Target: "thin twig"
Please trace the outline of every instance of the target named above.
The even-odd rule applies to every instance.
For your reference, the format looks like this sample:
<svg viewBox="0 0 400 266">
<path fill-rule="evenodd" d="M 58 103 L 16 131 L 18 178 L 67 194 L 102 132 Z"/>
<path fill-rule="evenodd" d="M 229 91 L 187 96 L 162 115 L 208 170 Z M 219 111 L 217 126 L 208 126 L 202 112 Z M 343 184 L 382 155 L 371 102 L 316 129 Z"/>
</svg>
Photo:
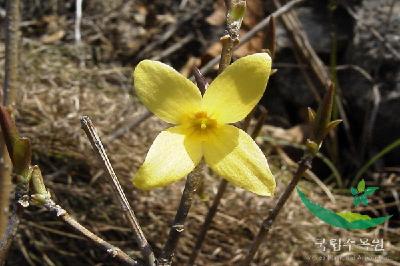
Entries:
<svg viewBox="0 0 400 266">
<path fill-rule="evenodd" d="M 200 91 L 203 96 L 208 86 L 208 83 L 203 75 L 197 67 L 194 67 L 193 70 L 193 75 L 195 78 L 196 84 Z"/>
<path fill-rule="evenodd" d="M 280 212 L 282 208 L 290 196 L 297 184 L 300 180 L 307 170 L 311 168 L 311 163 L 314 156 L 310 154 L 306 154 L 301 160 L 298 168 L 296 172 L 291 181 L 279 199 L 276 205 L 272 210 L 267 218 L 263 221 L 258 233 L 254 241 L 251 246 L 251 247 L 242 264 L 244 266 L 250 265 L 251 262 L 260 245 L 263 241 L 267 235 L 274 221 Z"/>
<path fill-rule="evenodd" d="M 273 223 L 280 212 L 303 175 L 305 175 L 306 171 L 310 169 L 312 161 L 318 152 L 326 135 L 338 125 L 339 120 L 331 121 L 332 113 L 332 108 L 334 100 L 335 88 L 331 82 L 329 89 L 319 107 L 317 112 L 312 120 L 313 132 L 311 139 L 307 139 L 307 150 L 304 151 L 302 159 L 300 160 L 298 168 L 291 181 L 282 194 L 266 219 L 261 224 L 259 231 L 248 252 L 242 264 L 244 266 L 250 265 L 257 251 L 267 235 Z"/>
<path fill-rule="evenodd" d="M 19 28 L 20 26 L 20 0 L 7 0 L 6 34 L 5 57 L 5 71 L 3 93 L 3 97 L 2 101 L 5 106 L 11 105 L 11 106 L 15 105 L 17 84 L 16 85 L 18 74 L 18 54 L 20 34 Z"/>
<path fill-rule="evenodd" d="M 141 50 L 137 56 L 137 58 L 141 59 L 145 57 L 153 50 L 163 44 L 167 41 L 173 36 L 175 35 L 182 25 L 184 25 L 190 21 L 195 16 L 198 14 L 201 14 L 204 9 L 210 5 L 210 4 L 209 0 L 205 1 L 202 1 L 202 2 L 199 7 L 189 13 L 186 13 L 179 18 L 164 31 L 164 34 L 149 42 L 142 51 Z"/>
<path fill-rule="evenodd" d="M 372 91 L 370 92 L 371 98 L 373 101 L 371 105 L 372 105 L 367 111 L 365 117 L 364 124 L 362 132 L 363 132 L 361 138 L 359 155 L 360 153 L 360 158 L 364 158 L 366 151 L 366 149 L 371 146 L 370 145 L 372 138 L 374 127 L 378 113 L 381 102 L 381 94 L 379 89 L 379 85 L 376 84 L 372 86 Z"/>
<path fill-rule="evenodd" d="M 159 266 L 170 266 L 172 263 L 173 255 L 181 235 L 184 230 L 184 224 L 191 206 L 196 191 L 200 185 L 202 170 L 204 164 L 200 163 L 193 172 L 188 175 L 177 212 L 166 243 L 163 250 L 161 257 L 159 260 Z"/>
<path fill-rule="evenodd" d="M 111 134 L 107 136 L 106 141 L 106 143 L 114 140 L 122 136 L 128 132 L 129 132 L 130 129 L 136 127 L 140 124 L 145 121 L 153 115 L 152 113 L 147 110 L 145 112 L 136 117 L 135 117 L 130 121 L 126 122 L 126 124 L 122 126 L 115 131 Z"/>
<path fill-rule="evenodd" d="M 177 42 L 165 49 L 159 53 L 158 53 L 149 59 L 152 60 L 160 61 L 163 59 L 174 53 L 180 49 L 188 43 L 194 39 L 195 39 L 195 35 L 192 33 L 188 34 L 188 35 L 181 39 Z"/>
<path fill-rule="evenodd" d="M 355 21 L 356 20 L 360 27 L 367 28 L 374 36 L 376 38 L 382 43 L 395 58 L 399 60 L 400 58 L 400 52 L 393 47 L 390 42 L 385 42 L 385 38 L 374 28 L 371 27 L 363 22 L 365 20 L 360 19 L 360 18 L 356 13 L 348 4 L 346 1 L 339 1 L 339 4 L 343 6 L 346 10 L 352 17 Z M 394 0 L 393 3 L 395 2 Z"/>
<path fill-rule="evenodd" d="M 27 187 L 24 183 L 16 186 L 14 199 L 12 203 L 12 209 L 11 214 L 8 220 L 8 224 L 0 242 L 0 264 L 1 266 L 5 264 L 10 248 L 18 229 L 20 222 L 20 218 L 23 208 L 22 202 L 23 198 L 27 196 Z"/>
<path fill-rule="evenodd" d="M 201 250 L 202 245 L 205 239 L 207 232 L 209 229 L 211 225 L 211 223 L 214 217 L 217 212 L 220 202 L 226 190 L 228 183 L 225 179 L 222 179 L 218 187 L 217 193 L 213 200 L 212 204 L 208 211 L 200 230 L 198 237 L 197 237 L 195 245 L 191 254 L 187 265 L 189 266 L 194 265 L 194 263 L 197 257 Z"/>
<path fill-rule="evenodd" d="M 7 0 L 6 27 L 5 55 L 4 74 L 4 80 L 3 89 L 0 93 L 2 98 L 3 105 L 14 107 L 16 99 L 17 89 L 18 65 L 19 44 L 20 34 L 19 28 L 20 26 L 20 0 Z M 0 138 L 0 215 L 0 236 L 4 233 L 7 226 L 8 212 L 10 201 L 9 201 L 12 188 L 11 176 L 12 170 L 11 162 L 4 144 L 4 139 Z"/>
<path fill-rule="evenodd" d="M 55 214 L 55 216 L 63 221 L 80 234 L 86 237 L 90 241 L 106 251 L 112 258 L 117 259 L 123 263 L 127 265 L 144 265 L 128 256 L 125 252 L 94 234 L 82 225 L 72 217 L 70 215 L 67 211 L 60 206 L 55 204 L 53 200 L 48 199 L 44 207 L 49 211 Z"/>
<path fill-rule="evenodd" d="M 95 128 L 92 123 L 89 117 L 83 116 L 81 119 L 81 125 L 91 143 L 92 147 L 102 164 L 108 176 L 108 180 L 111 184 L 118 199 L 122 210 L 129 221 L 131 228 L 134 234 L 138 245 L 144 258 L 146 259 L 149 265 L 153 266 L 156 262 L 154 254 L 149 244 L 146 239 L 144 234 L 134 213 L 126 197 L 115 173 L 104 148 L 100 138 L 97 133 Z"/>
<path fill-rule="evenodd" d="M 13 241 L 19 226 L 20 220 L 17 214 L 17 210 L 13 210 L 9 218 L 7 227 L 0 242 L 0 265 L 4 265 L 8 255 L 9 250 Z"/>
</svg>

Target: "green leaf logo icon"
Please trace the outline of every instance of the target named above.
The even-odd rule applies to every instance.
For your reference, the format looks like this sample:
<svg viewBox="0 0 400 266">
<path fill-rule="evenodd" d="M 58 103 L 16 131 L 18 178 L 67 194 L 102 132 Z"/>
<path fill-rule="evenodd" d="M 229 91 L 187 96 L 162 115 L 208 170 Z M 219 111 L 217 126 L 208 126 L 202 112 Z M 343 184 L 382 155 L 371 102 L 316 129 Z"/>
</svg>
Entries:
<svg viewBox="0 0 400 266">
<path fill-rule="evenodd" d="M 335 227 L 342 228 L 349 230 L 354 230 L 367 229 L 376 226 L 385 222 L 391 218 L 391 215 L 382 217 L 372 218 L 367 215 L 345 211 L 336 213 L 331 210 L 325 208 L 316 203 L 312 202 L 297 186 L 297 192 L 302 202 L 307 209 L 316 217 L 328 224 Z M 365 193 L 360 196 L 353 197 L 358 203 L 358 204 L 366 200 L 368 203 Z"/>
<path fill-rule="evenodd" d="M 366 187 L 365 180 L 363 179 L 358 183 L 357 188 L 357 189 L 353 187 L 350 188 L 350 191 L 353 196 L 353 203 L 355 207 L 357 207 L 361 204 L 363 204 L 366 206 L 367 206 L 369 202 L 368 200 L 368 196 L 372 196 L 375 192 L 375 191 L 379 189 L 378 187 Z"/>
</svg>

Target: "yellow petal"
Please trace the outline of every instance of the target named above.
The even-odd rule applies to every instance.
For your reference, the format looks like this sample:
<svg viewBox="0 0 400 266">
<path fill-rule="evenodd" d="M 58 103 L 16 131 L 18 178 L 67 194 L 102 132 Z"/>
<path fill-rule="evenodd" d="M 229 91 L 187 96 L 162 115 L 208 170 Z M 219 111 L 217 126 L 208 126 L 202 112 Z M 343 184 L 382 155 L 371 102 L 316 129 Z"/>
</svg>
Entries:
<svg viewBox="0 0 400 266">
<path fill-rule="evenodd" d="M 203 144 L 203 150 L 206 163 L 210 166 L 213 171 L 235 185 L 244 189 L 263 196 L 269 196 L 273 194 L 275 190 L 275 180 L 269 168 L 266 158 L 260 149 L 247 133 L 231 125 L 223 125 L 215 131 L 215 134 L 211 135 Z"/>
<path fill-rule="evenodd" d="M 201 103 L 201 94 L 196 85 L 169 66 L 158 61 L 144 60 L 138 64 L 133 73 L 135 90 L 138 97 L 146 107 L 164 121 L 175 124 L 179 124 L 183 118 L 199 110 Z"/>
<path fill-rule="evenodd" d="M 251 111 L 261 98 L 265 90 L 271 70 L 271 57 L 266 53 L 258 53 L 248 56 L 242 57 L 231 65 L 216 78 L 209 86 L 203 98 L 203 109 L 215 119 L 222 123 L 234 123 L 243 119 Z"/>
<path fill-rule="evenodd" d="M 143 164 L 139 169 L 133 179 L 133 184 L 138 188 L 147 190 L 148 189 L 165 186 L 182 178 L 192 171 L 202 158 L 202 152 L 201 143 L 192 138 L 185 136 L 186 132 L 182 126 L 176 126 L 161 132 L 157 137 L 150 148 L 150 149 Z"/>
</svg>

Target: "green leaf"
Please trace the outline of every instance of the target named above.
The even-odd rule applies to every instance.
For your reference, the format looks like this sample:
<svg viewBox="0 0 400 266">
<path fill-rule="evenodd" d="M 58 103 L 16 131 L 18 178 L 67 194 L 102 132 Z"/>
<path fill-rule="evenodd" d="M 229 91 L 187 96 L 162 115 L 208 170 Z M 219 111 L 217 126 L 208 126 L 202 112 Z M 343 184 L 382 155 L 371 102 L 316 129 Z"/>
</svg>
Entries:
<svg viewBox="0 0 400 266">
<path fill-rule="evenodd" d="M 370 196 L 374 194 L 377 189 L 378 191 L 379 187 L 367 187 L 364 193 L 366 196 Z"/>
<path fill-rule="evenodd" d="M 358 192 L 360 193 L 364 192 L 365 188 L 365 180 L 363 179 L 358 183 L 357 188 Z"/>
<path fill-rule="evenodd" d="M 349 190 L 351 190 L 351 194 L 354 196 L 355 196 L 359 193 L 358 192 L 354 187 L 350 187 L 352 188 Z"/>
<path fill-rule="evenodd" d="M 357 221 L 362 220 L 369 220 L 372 218 L 367 215 L 363 215 L 358 213 L 348 212 L 341 212 L 339 213 L 335 213 L 340 216 L 349 222 Z"/>
</svg>

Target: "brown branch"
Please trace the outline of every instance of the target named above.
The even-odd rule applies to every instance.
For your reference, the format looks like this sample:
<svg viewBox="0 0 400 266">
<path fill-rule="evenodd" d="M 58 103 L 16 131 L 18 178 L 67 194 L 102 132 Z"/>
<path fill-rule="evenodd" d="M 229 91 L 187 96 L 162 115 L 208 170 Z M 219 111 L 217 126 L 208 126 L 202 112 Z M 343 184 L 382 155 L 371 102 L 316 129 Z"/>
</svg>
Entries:
<svg viewBox="0 0 400 266">
<path fill-rule="evenodd" d="M 81 119 L 81 125 L 91 143 L 92 147 L 101 163 L 103 164 L 103 167 L 107 174 L 108 180 L 112 186 L 115 194 L 119 201 L 121 208 L 129 222 L 136 239 L 136 241 L 140 249 L 143 256 L 146 260 L 150 266 L 154 266 L 156 262 L 154 254 L 149 244 L 146 239 L 144 234 L 134 213 L 125 195 L 111 164 L 102 143 L 100 138 L 97 133 L 89 117 L 83 116 Z"/>
<path fill-rule="evenodd" d="M 173 224 L 171 227 L 167 241 L 162 252 L 161 259 L 160 257 L 158 266 L 168 266 L 172 265 L 173 255 L 181 235 L 184 230 L 184 224 L 186 220 L 189 211 L 192 204 L 195 193 L 198 188 L 200 184 L 202 171 L 204 164 L 201 162 L 192 173 L 189 174 L 186 181 L 185 186 Z"/>
<path fill-rule="evenodd" d="M 77 221 L 64 209 L 60 206 L 55 204 L 53 200 L 48 199 L 44 207 L 49 211 L 55 214 L 55 217 L 60 219 L 68 225 L 77 232 L 85 237 L 85 238 L 104 250 L 113 258 L 118 260 L 123 263 L 127 265 L 144 265 L 128 256 L 127 254 L 117 247 L 104 240 L 93 233 L 83 226 Z"/>
<path fill-rule="evenodd" d="M 1 266 L 5 264 L 10 248 L 18 229 L 20 222 L 20 218 L 23 208 L 22 202 L 23 198 L 27 196 L 27 187 L 25 184 L 21 184 L 16 187 L 14 199 L 12 203 L 12 209 L 11 214 L 8 220 L 8 224 L 0 242 L 0 264 Z"/>
<path fill-rule="evenodd" d="M 250 265 L 251 262 L 260 245 L 263 241 L 267 235 L 273 223 L 284 205 L 289 198 L 294 189 L 301 178 L 307 170 L 311 168 L 311 163 L 314 156 L 311 154 L 306 154 L 301 160 L 298 168 L 296 172 L 291 181 L 279 199 L 276 205 L 272 210 L 267 218 L 263 221 L 258 233 L 254 241 L 251 246 L 249 251 L 244 260 L 242 264 L 244 266 Z"/>
<path fill-rule="evenodd" d="M 207 233 L 211 225 L 211 223 L 216 214 L 221 200 L 226 190 L 228 183 L 225 179 L 222 179 L 218 187 L 217 193 L 213 200 L 212 204 L 208 211 L 203 223 L 200 229 L 200 232 L 196 240 L 196 242 L 191 255 L 190 256 L 189 260 L 187 265 L 189 266 L 194 265 L 194 263 L 197 257 L 201 250 L 202 245 L 205 239 Z"/>
<path fill-rule="evenodd" d="M 298 168 L 291 181 L 278 200 L 277 203 L 268 216 L 262 223 L 258 233 L 249 250 L 242 264 L 244 266 L 250 265 L 257 251 L 267 235 L 273 223 L 287 201 L 300 179 L 311 167 L 312 161 L 318 152 L 326 135 L 338 125 L 339 120 L 331 121 L 335 90 L 333 84 L 329 84 L 329 88 L 320 105 L 316 114 L 312 118 L 313 133 L 311 139 L 307 139 L 307 150 L 305 150 L 302 158 L 299 163 Z"/>
<path fill-rule="evenodd" d="M 5 51 L 4 81 L 2 95 L 2 101 L 4 105 L 8 105 L 15 106 L 16 90 L 17 86 L 16 84 L 18 72 L 18 54 L 19 34 L 20 12 L 19 13 L 20 4 L 20 0 L 7 0 L 6 32 Z M 4 144 L 4 140 L 0 138 L 0 150 L 1 154 L 0 171 L 0 236 L 5 233 L 8 217 L 8 210 L 10 202 L 9 200 L 12 188 L 11 175 L 12 171 L 11 162 Z"/>
<path fill-rule="evenodd" d="M 202 94 L 203 96 L 209 84 L 207 82 L 205 78 L 198 68 L 196 67 L 194 67 L 193 70 L 193 75 L 195 79 L 197 86 Z"/>
<path fill-rule="evenodd" d="M 13 106 L 15 104 L 16 96 L 16 85 L 18 73 L 18 53 L 20 34 L 19 30 L 20 24 L 20 0 L 7 0 L 6 35 L 5 58 L 5 72 L 3 93 L 3 97 L 2 101 L 5 106 L 9 105 Z"/>
<path fill-rule="evenodd" d="M 20 220 L 16 210 L 15 211 L 13 210 L 9 218 L 7 227 L 0 242 L 0 265 L 4 265 L 7 258 L 8 254 L 10 248 L 19 226 Z"/>
</svg>

